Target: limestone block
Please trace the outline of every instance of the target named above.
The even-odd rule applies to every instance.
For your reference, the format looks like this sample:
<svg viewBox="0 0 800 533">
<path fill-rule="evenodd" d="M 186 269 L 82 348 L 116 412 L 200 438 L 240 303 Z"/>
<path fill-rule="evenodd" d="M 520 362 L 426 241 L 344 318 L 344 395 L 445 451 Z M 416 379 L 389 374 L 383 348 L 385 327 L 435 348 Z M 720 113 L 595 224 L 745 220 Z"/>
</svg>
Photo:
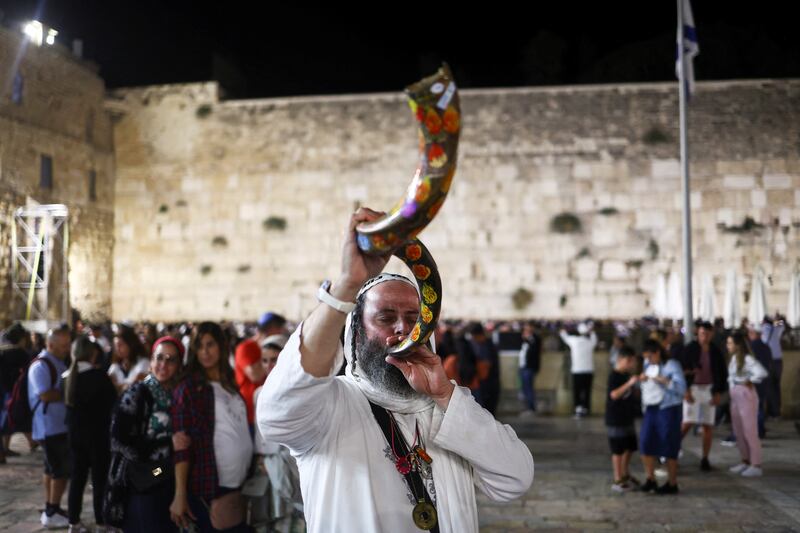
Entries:
<svg viewBox="0 0 800 533">
<path fill-rule="evenodd" d="M 561 181 L 570 179 L 571 175 L 571 168 L 567 165 L 540 164 L 536 166 L 541 181 L 549 180 Z"/>
<path fill-rule="evenodd" d="M 568 292 L 568 296 L 577 295 L 593 295 L 597 293 L 596 286 L 597 288 L 597 280 L 593 279 L 587 280 L 578 280 L 574 286 L 574 290 Z"/>
<path fill-rule="evenodd" d="M 790 189 L 780 189 L 778 190 L 770 190 L 766 191 L 767 199 L 767 204 L 770 208 L 787 207 L 794 205 L 794 191 Z"/>
<path fill-rule="evenodd" d="M 369 197 L 368 192 L 367 186 L 363 185 L 349 185 L 345 187 L 345 198 L 352 202 L 362 202 Z"/>
<path fill-rule="evenodd" d="M 793 221 L 793 216 L 792 218 L 793 213 L 791 208 L 781 208 L 779 214 L 779 222 L 781 226 L 790 226 Z"/>
<path fill-rule="evenodd" d="M 633 178 L 631 181 L 631 191 L 638 193 L 642 193 L 651 191 L 652 178 L 646 177 L 640 177 L 638 178 Z"/>
<path fill-rule="evenodd" d="M 204 190 L 205 184 L 204 180 L 201 178 L 187 177 L 181 178 L 181 191 L 186 192 L 199 192 Z"/>
<path fill-rule="evenodd" d="M 617 317 L 638 317 L 647 314 L 649 310 L 646 305 L 647 301 L 647 294 L 642 294 L 631 293 L 627 294 L 613 294 L 609 295 L 609 307 L 611 311 L 610 316 Z"/>
<path fill-rule="evenodd" d="M 599 263 L 593 259 L 584 258 L 579 260 L 575 261 L 573 268 L 576 277 L 580 280 L 593 280 L 597 279 L 599 272 Z"/>
<path fill-rule="evenodd" d="M 624 280 L 629 278 L 628 270 L 624 262 L 615 260 L 604 260 L 601 264 L 601 270 L 600 277 L 604 280 Z"/>
<path fill-rule="evenodd" d="M 621 169 L 620 166 L 612 162 L 605 162 L 601 163 L 593 163 L 591 166 L 591 176 L 593 179 L 600 180 L 612 179 L 616 177 L 626 169 Z"/>
<path fill-rule="evenodd" d="M 586 163 L 576 162 L 573 167 L 573 171 L 572 176 L 576 179 L 592 179 L 592 164 Z"/>
<path fill-rule="evenodd" d="M 517 178 L 519 174 L 519 170 L 517 166 L 512 164 L 502 164 L 494 167 L 494 179 L 501 181 L 509 181 L 513 180 Z"/>
<path fill-rule="evenodd" d="M 756 185 L 756 181 L 755 176 L 749 175 L 725 175 L 723 179 L 723 186 L 727 189 L 753 189 Z"/>
<path fill-rule="evenodd" d="M 753 207 L 760 208 L 766 207 L 767 203 L 767 196 L 765 191 L 761 190 L 751 190 L 751 203 Z"/>
<path fill-rule="evenodd" d="M 592 212 L 595 210 L 596 200 L 593 196 L 587 195 L 580 195 L 575 198 L 575 208 L 577 212 L 582 213 Z"/>
<path fill-rule="evenodd" d="M 664 211 L 651 209 L 649 210 L 640 210 L 636 212 L 636 219 L 634 227 L 637 229 L 646 229 L 659 230 L 664 229 L 667 225 L 667 221 Z"/>
<path fill-rule="evenodd" d="M 799 206 L 800 208 L 800 189 L 796 190 L 795 190 L 794 194 L 795 202 L 795 206 Z"/>
<path fill-rule="evenodd" d="M 786 174 L 764 174 L 763 179 L 764 189 L 788 189 L 792 187 L 792 180 L 790 175 Z"/>
<path fill-rule="evenodd" d="M 497 247 L 508 247 L 512 248 L 521 245 L 522 239 L 519 230 L 514 230 L 500 231 L 496 229 L 491 232 L 491 238 L 492 246 Z"/>
<path fill-rule="evenodd" d="M 665 160 L 653 160 L 651 164 L 651 171 L 653 178 L 657 179 L 662 178 L 680 178 L 681 173 L 679 160 L 673 159 L 667 159 Z"/>
<path fill-rule="evenodd" d="M 620 239 L 624 238 L 624 234 L 620 234 L 613 225 L 601 223 L 591 224 L 591 242 L 593 246 L 599 248 L 612 246 L 618 243 Z"/>
</svg>

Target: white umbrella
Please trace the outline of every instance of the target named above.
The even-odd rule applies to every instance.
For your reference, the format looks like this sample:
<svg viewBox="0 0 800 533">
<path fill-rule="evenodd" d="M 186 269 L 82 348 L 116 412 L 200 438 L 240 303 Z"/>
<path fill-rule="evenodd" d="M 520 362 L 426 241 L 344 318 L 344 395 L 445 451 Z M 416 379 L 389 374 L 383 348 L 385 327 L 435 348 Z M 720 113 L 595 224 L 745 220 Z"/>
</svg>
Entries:
<svg viewBox="0 0 800 533">
<path fill-rule="evenodd" d="M 741 320 L 741 311 L 740 298 L 738 290 L 738 283 L 736 271 L 732 268 L 726 272 L 726 282 L 724 298 L 723 318 L 725 327 L 730 328 L 739 327 Z"/>
<path fill-rule="evenodd" d="M 702 279 L 702 284 L 699 299 L 699 303 L 697 315 L 700 319 L 711 322 L 716 318 L 716 300 L 712 276 L 709 274 L 705 274 Z"/>
<path fill-rule="evenodd" d="M 764 272 L 759 266 L 752 278 L 751 285 L 749 308 L 747 317 L 750 324 L 753 325 L 760 324 L 767 313 L 766 288 L 764 282 Z"/>
<path fill-rule="evenodd" d="M 651 303 L 654 315 L 658 318 L 666 318 L 668 314 L 667 303 L 667 288 L 666 279 L 663 274 L 658 274 Z"/>
<path fill-rule="evenodd" d="M 668 317 L 677 320 L 683 319 L 684 314 L 682 290 L 680 276 L 676 271 L 670 272 L 667 291 L 667 297 Z"/>
<path fill-rule="evenodd" d="M 789 292 L 788 308 L 786 315 L 786 321 L 791 327 L 796 328 L 800 325 L 800 271 L 796 271 L 792 274 Z"/>
</svg>

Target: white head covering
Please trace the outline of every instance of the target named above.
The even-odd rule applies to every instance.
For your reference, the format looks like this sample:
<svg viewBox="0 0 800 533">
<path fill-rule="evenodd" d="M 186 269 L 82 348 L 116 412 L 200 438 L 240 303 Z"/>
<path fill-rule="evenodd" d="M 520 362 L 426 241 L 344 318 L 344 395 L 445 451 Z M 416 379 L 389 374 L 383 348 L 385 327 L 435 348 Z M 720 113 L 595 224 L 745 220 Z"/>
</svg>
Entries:
<svg viewBox="0 0 800 533">
<path fill-rule="evenodd" d="M 346 376 L 356 384 L 369 400 L 393 412 L 402 413 L 413 413 L 422 411 L 429 408 L 434 401 L 430 398 L 419 393 L 407 398 L 402 398 L 374 386 L 360 369 L 358 362 L 355 358 L 352 350 L 353 342 L 353 329 L 352 325 L 353 311 L 347 315 L 345 326 L 344 353 L 347 364 L 345 372 Z M 389 281 L 398 281 L 406 283 L 418 290 L 417 285 L 410 279 L 402 275 L 387 273 L 382 273 L 366 282 L 358 292 L 357 298 L 379 284 Z"/>
</svg>

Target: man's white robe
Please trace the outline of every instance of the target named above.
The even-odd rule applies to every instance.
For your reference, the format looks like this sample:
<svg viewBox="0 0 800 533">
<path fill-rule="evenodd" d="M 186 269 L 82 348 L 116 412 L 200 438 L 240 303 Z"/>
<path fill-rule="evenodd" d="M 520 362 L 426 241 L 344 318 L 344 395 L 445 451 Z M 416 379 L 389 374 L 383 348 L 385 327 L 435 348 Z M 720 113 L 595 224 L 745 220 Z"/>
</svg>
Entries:
<svg viewBox="0 0 800 533">
<path fill-rule="evenodd" d="M 327 377 L 317 378 L 304 371 L 300 360 L 301 324 L 288 341 L 258 398 L 257 423 L 265 438 L 289 447 L 298 463 L 308 532 L 419 532 L 412 519 L 412 504 L 405 480 L 394 466 L 386 440 L 371 411 L 368 400 L 356 380 L 349 376 L 334 376 L 344 360 L 340 353 Z M 445 413 L 432 403 L 416 413 L 394 413 L 407 443 L 413 442 L 416 421 L 426 449 L 432 459 L 433 489 L 427 484 L 436 504 L 440 533 L 478 532 L 475 486 L 494 501 L 508 501 L 523 495 L 532 483 L 534 467 L 531 452 L 509 426 L 501 424 L 475 402 L 467 388 L 456 387 Z"/>
</svg>

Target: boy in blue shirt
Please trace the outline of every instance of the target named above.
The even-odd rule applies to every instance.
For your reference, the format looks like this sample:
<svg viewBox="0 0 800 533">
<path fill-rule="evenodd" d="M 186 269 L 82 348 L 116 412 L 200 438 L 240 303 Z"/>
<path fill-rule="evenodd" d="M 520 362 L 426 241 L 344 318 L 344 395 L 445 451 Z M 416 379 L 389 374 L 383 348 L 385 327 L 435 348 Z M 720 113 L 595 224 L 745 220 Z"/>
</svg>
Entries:
<svg viewBox="0 0 800 533">
<path fill-rule="evenodd" d="M 642 485 L 641 490 L 647 492 L 653 491 L 659 494 L 678 494 L 677 475 L 677 460 L 681 442 L 682 402 L 686 389 L 686 383 L 681 365 L 676 359 L 669 359 L 662 346 L 656 340 L 648 339 L 643 345 L 643 355 L 645 359 L 644 371 L 639 378 L 641 384 L 642 402 L 644 413 L 640 436 L 640 451 L 647 476 L 646 482 Z M 655 482 L 655 466 L 658 457 L 667 457 L 668 481 L 660 487 Z"/>
</svg>

